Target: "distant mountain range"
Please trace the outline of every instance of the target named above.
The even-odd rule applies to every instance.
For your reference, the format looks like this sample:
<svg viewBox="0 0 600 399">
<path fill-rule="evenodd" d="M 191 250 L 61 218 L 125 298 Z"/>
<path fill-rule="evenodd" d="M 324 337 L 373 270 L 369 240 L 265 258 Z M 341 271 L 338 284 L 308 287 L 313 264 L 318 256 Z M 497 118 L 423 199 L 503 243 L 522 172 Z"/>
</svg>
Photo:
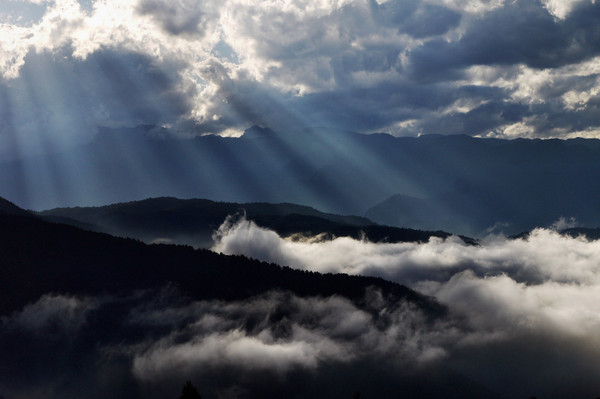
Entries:
<svg viewBox="0 0 600 399">
<path fill-rule="evenodd" d="M 308 236 L 322 235 L 326 238 L 345 236 L 377 242 L 427 242 L 431 236 L 446 238 L 452 234 L 441 231 L 426 231 L 378 225 L 363 217 L 351 216 L 343 216 L 321 212 L 313 208 L 287 203 L 280 204 L 250 203 L 242 204 L 210 201 L 205 199 L 190 199 L 186 200 L 164 197 L 98 207 L 59 208 L 36 213 L 45 219 L 72 225 L 90 230 L 99 231 L 115 235 L 135 238 L 148 242 L 168 242 L 208 248 L 213 244 L 212 236 L 229 215 L 243 215 L 261 226 L 275 231 L 285 237 L 297 234 Z M 464 241 L 473 244 L 473 240 L 463 236 Z"/>
<path fill-rule="evenodd" d="M 188 139 L 175 139 L 153 127 L 147 126 L 134 129 L 101 129 L 92 143 L 66 153 L 42 155 L 0 163 L 0 193 L 19 205 L 34 209 L 85 204 L 100 205 L 150 197 L 173 196 L 181 198 L 201 198 L 242 203 L 252 202 L 299 203 L 331 213 L 363 215 L 380 224 L 428 230 L 443 230 L 471 236 L 482 236 L 488 228 L 501 227 L 508 235 L 551 224 L 560 217 L 575 217 L 583 226 L 600 226 L 600 186 L 594 183 L 600 179 L 600 141 L 583 139 L 561 140 L 512 140 L 482 139 L 465 136 L 425 136 L 417 138 L 399 138 L 386 134 L 365 135 L 330 129 L 308 129 L 296 132 L 277 132 L 258 127 L 249 128 L 241 138 L 205 136 Z"/>
</svg>

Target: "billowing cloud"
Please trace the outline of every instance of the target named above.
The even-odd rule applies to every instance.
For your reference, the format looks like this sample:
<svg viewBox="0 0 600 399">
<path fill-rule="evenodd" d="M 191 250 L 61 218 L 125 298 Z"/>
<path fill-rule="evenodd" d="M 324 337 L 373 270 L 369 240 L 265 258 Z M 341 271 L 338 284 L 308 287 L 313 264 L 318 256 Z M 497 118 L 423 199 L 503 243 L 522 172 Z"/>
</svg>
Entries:
<svg viewBox="0 0 600 399">
<path fill-rule="evenodd" d="M 52 109 L 52 117 L 62 121 L 46 123 L 43 112 L 28 125 L 16 122 L 1 129 L 3 146 L 14 150 L 15 138 L 50 134 L 49 145 L 64 133 L 68 137 L 89 134 L 97 125 L 128 126 L 151 124 L 176 127 L 176 131 L 234 134 L 255 123 L 281 130 L 317 126 L 352 127 L 364 132 L 388 131 L 394 134 L 451 133 L 506 137 L 552 137 L 595 136 L 597 131 L 598 51 L 596 24 L 599 4 L 585 0 L 570 2 L 434 1 L 380 1 L 355 0 L 246 2 L 241 0 L 215 1 L 114 0 L 25 2 L 11 0 L 0 11 L 0 82 L 10 95 L 5 100 L 26 115 L 38 115 L 37 108 L 76 103 L 82 106 Z M 131 58 L 144 60 L 140 73 L 148 78 L 132 92 L 127 90 Z M 41 58 L 53 73 L 35 80 L 26 72 Z M 159 100 L 141 111 L 128 93 Z M 76 82 L 91 79 L 123 90 L 99 90 Z M 107 55 L 124 63 L 107 71 L 96 64 Z M 37 101 L 18 102 L 34 92 L 46 93 Z M 165 84 L 152 84 L 156 77 Z M 21 146 L 31 145 L 25 138 Z M 120 113 L 110 106 L 119 105 Z"/>
<path fill-rule="evenodd" d="M 243 301 L 188 301 L 172 286 L 157 292 L 138 292 L 129 296 L 80 299 L 52 294 L 2 320 L 0 327 L 0 347 L 5 355 L 0 362 L 0 393 L 10 398 L 59 396 L 72 399 L 90 392 L 91 397 L 136 397 L 156 398 L 177 395 L 184 381 L 191 378 L 204 396 L 217 397 L 273 398 L 291 394 L 324 398 L 341 391 L 345 397 L 358 390 L 366 396 L 392 396 L 409 393 L 416 398 L 526 397 L 532 395 L 555 398 L 571 395 L 590 396 L 600 388 L 595 377 L 600 375 L 597 358 L 600 353 L 598 300 L 600 289 L 581 276 L 579 284 L 547 280 L 538 284 L 525 283 L 507 273 L 485 276 L 465 269 L 439 281 L 425 279 L 417 284 L 448 306 L 448 314 L 431 314 L 414 304 L 384 297 L 375 289 L 368 290 L 357 303 L 341 297 L 298 297 L 290 293 L 274 291 Z M 70 324 L 69 333 L 57 335 L 58 324 L 48 324 L 50 319 Z M 15 364 L 27 366 L 28 374 L 11 368 Z"/>
<path fill-rule="evenodd" d="M 242 388 L 249 397 L 276 397 L 287 386 L 308 394 L 314 384 L 302 384 L 303 379 L 322 385 L 324 390 L 315 397 L 326 397 L 329 389 L 363 389 L 370 392 L 376 388 L 371 381 L 380 371 L 360 372 L 360 364 L 379 364 L 392 392 L 411 385 L 404 378 L 447 356 L 444 346 L 457 338 L 457 327 L 448 319 L 433 320 L 419 308 L 409 303 L 389 301 L 376 290 L 366 292 L 363 306 L 341 297 L 315 297 L 301 298 L 285 292 L 271 292 L 245 301 L 233 302 L 214 301 L 184 302 L 174 290 L 166 289 L 161 292 L 148 292 L 127 297 L 88 301 L 85 320 L 64 339 L 55 338 L 56 331 L 47 327 L 45 321 L 24 324 L 21 320 L 30 320 L 33 312 L 48 314 L 65 313 L 63 321 L 70 322 L 79 318 L 71 311 L 74 306 L 86 302 L 63 296 L 48 296 L 3 321 L 0 327 L 0 347 L 6 355 L 0 362 L 0 392 L 11 397 L 42 397 L 44 392 L 68 398 L 80 396 L 84 392 L 93 391 L 92 397 L 102 397 L 102 392 L 113 392 L 112 398 L 141 397 L 159 398 L 178 389 L 182 380 L 191 377 L 202 386 L 203 395 L 217 396 Z M 11 364 L 29 365 L 34 362 L 36 369 L 26 375 L 10 369 Z M 346 373 L 359 373 L 351 388 L 344 387 Z M 119 388 L 124 382 L 141 390 Z M 415 369 L 410 372 L 404 371 L 408 366 Z M 273 391 L 263 396 L 264 389 Z"/>
<path fill-rule="evenodd" d="M 538 342 L 538 348 L 527 352 L 545 351 L 562 341 L 566 346 L 551 357 L 551 363 L 559 360 L 585 364 L 590 360 L 587 353 L 599 353 L 600 343 L 596 332 L 600 325 L 600 262 L 600 241 L 590 241 L 583 237 L 565 237 L 551 229 L 536 229 L 525 239 L 508 239 L 502 236 L 491 236 L 481 241 L 480 245 L 467 245 L 458 238 L 441 239 L 433 238 L 427 243 L 373 243 L 342 237 L 327 241 L 316 238 L 296 239 L 284 239 L 243 219 L 233 224 L 225 223 L 217 233 L 214 249 L 218 251 L 241 254 L 269 261 L 278 261 L 300 269 L 378 276 L 409 285 L 421 292 L 434 296 L 465 322 L 463 329 L 452 343 L 451 357 L 459 353 L 472 355 L 475 346 L 486 352 L 492 348 L 514 351 L 525 342 Z M 565 382 L 559 389 L 564 393 L 577 377 L 565 370 L 564 375 L 570 382 Z M 547 367 L 540 364 L 540 373 L 550 372 L 558 363 Z M 523 360 L 515 353 L 508 356 L 515 364 Z M 472 362 L 462 364 L 474 373 Z M 561 220 L 556 222 L 554 227 L 573 221 Z M 525 361 L 523 369 L 534 366 Z"/>
<path fill-rule="evenodd" d="M 322 241 L 317 238 L 295 239 L 283 239 L 273 231 L 257 226 L 254 222 L 243 219 L 236 221 L 229 219 L 216 232 L 213 250 L 228 254 L 241 254 L 261 260 L 287 265 L 301 269 L 323 272 L 338 272 L 361 275 L 375 275 L 407 285 L 428 281 L 446 282 L 453 275 L 469 270 L 482 277 L 506 274 L 523 283 L 541 283 L 548 280 L 568 284 L 600 284 L 600 264 L 596 261 L 600 255 L 600 241 L 588 241 L 583 238 L 562 237 L 557 231 L 546 229 L 536 229 L 525 239 L 508 239 L 502 236 L 488 236 L 478 246 L 465 244 L 458 236 L 445 239 L 433 237 L 426 243 L 375 243 L 343 237 Z M 566 220 L 558 220 L 555 226 L 563 226 Z"/>
<path fill-rule="evenodd" d="M 205 368 L 227 368 L 242 371 L 268 371 L 283 376 L 295 368 L 314 370 L 324 363 L 337 362 L 347 363 L 366 356 L 379 356 L 392 362 L 389 366 L 430 361 L 445 356 L 434 331 L 419 331 L 425 317 L 418 309 L 405 306 L 390 308 L 376 292 L 371 292 L 370 310 L 360 309 L 346 299 L 337 297 L 323 298 L 300 298 L 281 293 L 274 293 L 242 303 L 202 302 L 186 308 L 165 310 L 177 319 L 183 315 L 194 318 L 195 322 L 136 353 L 133 365 L 133 373 L 143 380 L 152 380 L 184 370 L 200 372 Z M 153 322 L 162 315 L 141 313 L 136 316 L 138 321 L 148 320 Z M 378 317 L 366 310 L 381 312 Z M 163 323 L 172 323 L 167 316 Z"/>
</svg>

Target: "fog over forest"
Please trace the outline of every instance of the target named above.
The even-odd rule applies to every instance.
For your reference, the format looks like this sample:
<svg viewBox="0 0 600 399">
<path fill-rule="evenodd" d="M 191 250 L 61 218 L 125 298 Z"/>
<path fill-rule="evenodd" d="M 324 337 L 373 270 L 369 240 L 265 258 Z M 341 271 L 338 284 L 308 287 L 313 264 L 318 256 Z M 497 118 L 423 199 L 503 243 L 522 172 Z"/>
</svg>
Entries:
<svg viewBox="0 0 600 399">
<path fill-rule="evenodd" d="M 562 235 L 550 228 L 537 228 L 524 238 L 513 239 L 500 235 L 491 235 L 482 240 L 479 245 L 468 245 L 456 236 L 445 239 L 433 237 L 427 243 L 374 243 L 343 237 L 327 240 L 317 237 L 298 237 L 283 239 L 272 231 L 256 226 L 252 221 L 243 220 L 226 221 L 215 235 L 214 251 L 230 254 L 242 254 L 259 259 L 313 271 L 379 276 L 408 286 L 436 298 L 461 320 L 462 330 L 455 325 L 438 326 L 434 337 L 422 337 L 432 346 L 426 357 L 443 359 L 449 362 L 459 362 L 471 372 L 478 374 L 490 373 L 485 379 L 490 384 L 524 381 L 546 384 L 545 397 L 560 397 L 556 389 L 566 389 L 578 379 L 583 386 L 592 388 L 589 379 L 600 371 L 594 360 L 600 348 L 597 333 L 600 322 L 599 296 L 600 292 L 600 241 L 591 241 L 582 236 L 574 238 Z M 561 382 L 551 381 L 552 376 L 568 364 L 567 370 L 560 371 Z M 474 356 L 469 361 L 461 356 Z"/>
<path fill-rule="evenodd" d="M 600 91 L 600 0 L 0 0 L 0 399 L 176 399 L 190 380 L 205 399 L 336 398 L 361 399 L 600 398 Z"/>
</svg>

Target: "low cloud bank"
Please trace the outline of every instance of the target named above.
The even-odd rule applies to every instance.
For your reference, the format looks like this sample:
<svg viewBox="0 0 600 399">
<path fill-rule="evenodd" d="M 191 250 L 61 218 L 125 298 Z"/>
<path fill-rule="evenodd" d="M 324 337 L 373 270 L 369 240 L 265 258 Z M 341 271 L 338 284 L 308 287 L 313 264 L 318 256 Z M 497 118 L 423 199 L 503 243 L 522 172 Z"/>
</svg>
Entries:
<svg viewBox="0 0 600 399">
<path fill-rule="evenodd" d="M 549 281 L 564 284 L 595 284 L 600 282 L 600 241 L 588 241 L 582 237 L 578 238 L 564 237 L 551 229 L 536 229 L 525 239 L 511 239 L 498 235 L 490 235 L 477 246 L 467 245 L 457 236 L 444 239 L 433 237 L 426 243 L 374 243 L 342 236 L 328 241 L 309 237 L 302 240 L 281 238 L 275 232 L 258 226 L 253 221 L 227 219 L 215 233 L 213 250 L 227 254 L 241 254 L 254 258 L 306 270 L 378 276 L 414 287 L 420 287 L 427 282 L 446 282 L 459 273 L 467 270 L 482 278 L 505 274 L 518 283 L 539 284 Z"/>
<path fill-rule="evenodd" d="M 176 398 L 186 380 L 191 379 L 205 398 L 278 398 L 282 397 L 349 398 L 358 390 L 362 397 L 459 398 L 536 398 L 593 397 L 600 396 L 600 335 L 600 260 L 600 242 L 561 236 L 552 230 L 537 229 L 527 238 L 512 240 L 497 236 L 487 238 L 478 246 L 468 246 L 457 238 L 433 239 L 423 244 L 376 244 L 348 238 L 287 240 L 246 220 L 228 220 L 216 234 L 215 250 L 246 255 L 310 270 L 378 275 L 403 283 L 433 296 L 448 307 L 447 315 L 433 314 L 415 304 L 384 296 L 376 289 L 367 290 L 362 300 L 354 302 L 340 296 L 302 297 L 276 290 L 242 301 L 190 301 L 173 286 L 151 291 L 123 293 L 119 296 L 88 297 L 48 294 L 14 314 L 0 318 L 0 395 L 7 399 L 34 398 Z"/>
<path fill-rule="evenodd" d="M 597 341 L 595 332 L 600 326 L 600 265 L 600 241 L 588 241 L 584 238 L 565 237 L 553 230 L 536 229 L 527 238 L 509 239 L 502 236 L 490 236 L 477 246 L 468 245 L 456 237 L 444 239 L 433 237 L 426 243 L 374 243 L 342 237 L 328 241 L 306 240 L 286 240 L 246 219 L 233 223 L 228 221 L 222 225 L 215 237 L 214 250 L 228 254 L 240 254 L 266 261 L 278 263 L 305 270 L 378 276 L 406 285 L 426 294 L 434 296 L 454 310 L 467 315 L 473 323 L 498 328 L 525 326 L 532 328 L 555 328 L 560 331 L 589 336 L 589 340 Z"/>
<path fill-rule="evenodd" d="M 378 357 L 391 366 L 421 365 L 444 356 L 443 341 L 449 338 L 435 330 L 445 330 L 445 321 L 426 323 L 427 316 L 418 309 L 407 304 L 392 306 L 374 291 L 367 294 L 367 308 L 359 308 L 348 300 L 340 297 L 318 298 L 314 297 L 302 298 L 285 293 L 273 292 L 248 301 L 227 303 L 218 301 L 197 303 L 179 308 L 135 310 L 132 319 L 135 323 L 173 325 L 182 319 L 189 319 L 186 325 L 141 350 L 134 350 L 133 372 L 140 379 L 148 381 L 183 370 L 199 372 L 207 368 L 226 368 L 240 371 L 268 371 L 280 376 L 295 369 L 316 370 L 325 363 L 345 363 L 365 357 Z"/>
<path fill-rule="evenodd" d="M 378 276 L 407 285 L 423 293 L 434 296 L 449 308 L 452 314 L 463 321 L 461 330 L 452 342 L 451 349 L 443 348 L 463 371 L 479 375 L 488 386 L 497 384 L 499 379 L 533 387 L 537 384 L 549 397 L 561 397 L 549 389 L 541 388 L 541 376 L 556 373 L 562 382 L 546 382 L 565 395 L 577 388 L 574 381 L 579 379 L 570 367 L 579 368 L 580 376 L 600 375 L 600 369 L 592 361 L 591 354 L 600 355 L 600 338 L 597 333 L 600 325 L 600 241 L 589 241 L 584 238 L 565 237 L 551 229 L 536 229 L 527 238 L 511 239 L 501 236 L 489 236 L 477 246 L 467 245 L 455 236 L 447 239 L 432 238 L 427 243 L 374 243 L 341 237 L 329 241 L 284 239 L 248 220 L 227 221 L 216 232 L 214 250 L 228 254 L 241 254 L 266 261 L 279 263 L 306 270 Z M 492 357 L 486 360 L 473 353 L 474 348 Z M 505 373 L 504 377 L 490 377 L 494 366 L 497 373 Z M 463 354 L 471 361 L 458 360 Z M 540 360 L 532 363 L 531 356 Z"/>
<path fill-rule="evenodd" d="M 409 381 L 409 375 L 421 374 L 447 356 L 445 348 L 458 338 L 457 328 L 450 319 L 433 320 L 414 305 L 389 301 L 376 290 L 368 291 L 361 306 L 339 296 L 301 298 L 289 293 L 275 291 L 244 301 L 185 301 L 176 289 L 166 288 L 159 292 L 135 293 L 128 297 L 96 298 L 78 298 L 58 295 L 46 296 L 23 310 L 0 320 L 0 349 L 5 356 L 0 362 L 0 393 L 8 398 L 60 397 L 64 398 L 95 397 L 134 398 L 157 398 L 176 397 L 184 380 L 193 379 L 205 397 L 275 398 L 295 393 L 305 397 L 332 397 L 330 391 L 348 390 L 343 396 L 351 397 L 354 390 L 372 393 L 398 392 L 417 383 Z M 50 325 L 47 321 L 58 316 L 69 329 L 69 334 Z M 30 370 L 27 374 L 13 368 L 17 364 L 25 365 Z M 28 322 L 33 313 L 43 315 L 40 322 Z M 373 379 L 383 383 L 379 389 Z M 345 381 L 351 374 L 353 382 Z"/>
</svg>

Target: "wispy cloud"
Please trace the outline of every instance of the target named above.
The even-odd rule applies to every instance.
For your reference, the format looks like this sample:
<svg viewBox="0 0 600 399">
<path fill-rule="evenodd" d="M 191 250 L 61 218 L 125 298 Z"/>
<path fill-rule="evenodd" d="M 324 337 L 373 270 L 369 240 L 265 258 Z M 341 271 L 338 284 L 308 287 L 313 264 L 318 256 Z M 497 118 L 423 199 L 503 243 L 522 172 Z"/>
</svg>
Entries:
<svg viewBox="0 0 600 399">
<path fill-rule="evenodd" d="M 88 299 L 81 299 L 65 296 L 48 294 L 43 296 L 35 303 L 28 305 L 20 312 L 2 320 L 2 324 L 34 332 L 47 331 L 51 330 L 55 332 L 61 331 L 66 334 L 70 334 L 77 331 L 85 322 L 87 312 L 97 306 L 95 302 Z"/>
<path fill-rule="evenodd" d="M 39 372 L 31 373 L 25 381 L 18 381 L 24 375 L 16 370 L 7 371 L 0 379 L 0 392 L 16 397 L 33 397 L 38 392 L 53 391 L 62 397 L 73 397 L 92 388 L 96 392 L 114 391 L 113 398 L 127 397 L 128 392 L 117 389 L 122 380 L 137 384 L 151 391 L 145 397 L 165 397 L 161 390 L 176 388 L 183 376 L 193 376 L 210 395 L 222 395 L 237 387 L 249 392 L 250 397 L 263 397 L 260 392 L 268 387 L 280 392 L 288 385 L 307 392 L 301 381 L 307 379 L 324 387 L 324 392 L 340 384 L 327 380 L 326 374 L 342 378 L 347 371 L 357 372 L 359 365 L 375 361 L 396 379 L 409 374 L 401 370 L 409 366 L 417 372 L 447 356 L 444 346 L 458 337 L 450 319 L 433 320 L 411 303 L 388 302 L 376 289 L 366 293 L 364 305 L 359 306 L 340 296 L 301 298 L 285 292 L 272 292 L 242 302 L 203 301 L 184 304 L 175 292 L 167 290 L 161 294 L 105 299 L 87 307 L 86 317 L 81 318 L 71 312 L 60 319 L 70 325 L 79 319 L 78 326 L 62 339 L 49 336 L 55 331 L 44 322 L 24 323 L 20 320 L 30 319 L 32 309 L 45 314 L 72 308 L 77 299 L 60 296 L 45 297 L 0 324 L 0 347 L 7 356 L 0 363 L 2 370 L 15 362 L 26 365 L 36 360 Z M 362 372 L 355 386 L 372 390 L 371 372 Z M 399 389 L 397 381 L 390 380 L 390 388 Z M 19 341 L 27 347 L 9 349 Z M 141 397 L 136 392 L 130 392 L 130 397 Z M 34 356 L 40 350 L 44 356 Z"/>
</svg>

